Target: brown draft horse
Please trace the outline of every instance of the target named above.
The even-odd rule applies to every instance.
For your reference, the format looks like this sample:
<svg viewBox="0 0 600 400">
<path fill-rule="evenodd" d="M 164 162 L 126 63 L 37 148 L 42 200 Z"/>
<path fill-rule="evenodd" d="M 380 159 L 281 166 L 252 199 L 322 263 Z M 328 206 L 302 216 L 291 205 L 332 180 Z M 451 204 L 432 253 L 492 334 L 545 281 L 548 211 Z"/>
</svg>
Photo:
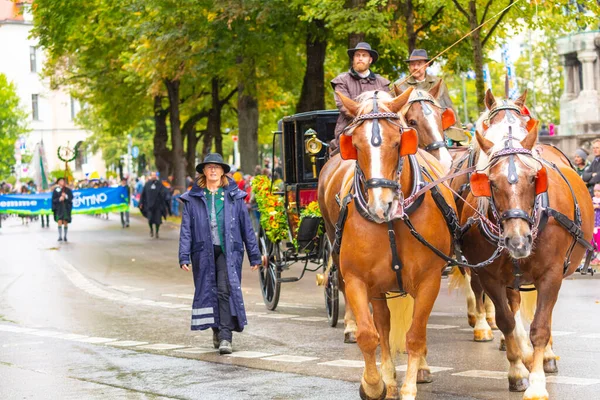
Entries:
<svg viewBox="0 0 600 400">
<path fill-rule="evenodd" d="M 366 92 L 356 102 L 338 94 L 344 106 L 355 119 L 340 142 L 341 153 L 330 159 L 321 171 L 319 179 L 319 202 L 330 242 L 335 242 L 335 225 L 339 218 L 340 206 L 337 199 L 344 199 L 350 191 L 355 196 L 348 206 L 339 256 L 333 255 L 344 279 L 347 303 L 357 317 L 357 341 L 366 362 L 360 389 L 361 399 L 399 398 L 390 342 L 395 340 L 402 341 L 403 333 L 396 330 L 404 314 L 390 321 L 390 309 L 384 300 L 387 292 L 398 291 L 400 286 L 392 266 L 392 242 L 397 248 L 402 267 L 401 274 L 403 288 L 414 300 L 413 320 L 405 337 L 408 354 L 408 366 L 401 392 L 403 400 L 415 399 L 417 391 L 416 381 L 430 381 L 430 373 L 426 361 L 426 324 L 439 290 L 442 271 L 446 263 L 419 243 L 400 220 L 393 219 L 403 211 L 403 199 L 408 197 L 419 170 L 413 162 L 432 172 L 431 164 L 441 173 L 442 169 L 436 159 L 427 153 L 420 151 L 416 159 L 405 157 L 411 145 L 404 119 L 398 113 L 409 99 L 410 90 L 393 99 L 388 93 Z M 428 191 L 417 209 L 412 211 L 410 218 L 416 228 L 424 237 L 445 254 L 449 254 L 451 246 L 451 233 L 442 234 L 445 220 Z M 376 366 L 376 350 L 381 344 L 381 374 Z M 453 199 L 448 190 L 440 188 L 445 200 L 454 207 Z M 395 240 L 390 240 L 390 233 L 395 234 Z M 371 316 L 369 302 L 374 310 Z M 388 231 L 390 220 L 393 229 Z"/>
<path fill-rule="evenodd" d="M 514 102 L 505 100 L 498 104 L 489 90 L 486 94 L 486 105 L 489 109 L 483 134 L 477 133 L 479 172 L 471 176 L 471 192 L 467 198 L 468 206 L 463 207 L 461 218 L 462 224 L 479 220 L 479 226 L 483 224 L 472 208 L 477 208 L 495 224 L 498 240 L 496 244 L 475 225 L 463 236 L 463 252 L 471 263 L 483 261 L 500 245 L 505 249 L 504 254 L 490 265 L 476 271 L 482 286 L 496 307 L 496 321 L 506 340 L 507 357 L 510 364 L 508 376 L 510 391 L 525 391 L 523 399 L 548 399 L 545 371 L 555 364 L 556 358 L 551 348 L 551 316 L 563 278 L 574 272 L 585 253 L 585 246 L 592 236 L 594 212 L 591 199 L 584 183 L 574 170 L 564 163 L 564 157 L 551 147 L 542 147 L 533 151 L 537 135 L 536 127 L 528 129 L 528 117 L 522 114 L 526 93 Z M 533 353 L 529 348 L 526 333 L 519 330 L 520 314 L 517 303 L 506 294 L 525 284 L 533 284 L 538 292 L 537 307 L 530 329 L 530 340 L 533 345 Z M 581 218 L 580 229 L 574 229 L 581 236 L 576 240 L 563 225 L 577 220 L 577 213 Z"/>
<path fill-rule="evenodd" d="M 402 108 L 401 113 L 409 126 L 417 131 L 419 148 L 423 149 L 433 155 L 440 163 L 446 173 L 452 164 L 452 157 L 446 146 L 444 130 L 455 124 L 456 118 L 452 110 L 441 107 L 437 99 L 440 93 L 440 89 L 443 81 L 441 80 L 428 91 L 413 90 L 407 102 Z M 346 307 L 344 319 L 345 329 L 345 343 L 356 343 L 356 320 L 350 307 Z M 345 295 L 342 277 L 340 273 L 339 279 L 341 292 Z M 404 92 L 394 85 L 395 92 L 398 97 Z"/>
</svg>

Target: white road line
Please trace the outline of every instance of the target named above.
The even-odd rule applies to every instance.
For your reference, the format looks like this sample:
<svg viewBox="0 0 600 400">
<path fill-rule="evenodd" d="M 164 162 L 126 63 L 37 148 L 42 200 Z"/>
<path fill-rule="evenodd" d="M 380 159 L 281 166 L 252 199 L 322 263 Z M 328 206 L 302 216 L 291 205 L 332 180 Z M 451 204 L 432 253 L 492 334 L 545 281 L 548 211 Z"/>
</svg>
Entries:
<svg viewBox="0 0 600 400">
<path fill-rule="evenodd" d="M 111 346 L 124 347 L 139 346 L 148 344 L 148 342 L 141 341 L 137 341 L 126 340 L 122 341 L 119 341 L 109 342 L 105 344 Z"/>
<path fill-rule="evenodd" d="M 96 337 L 87 337 L 89 338 L 84 338 L 76 340 L 75 341 L 83 343 L 98 344 L 102 344 L 110 342 L 115 342 L 119 340 L 117 339 L 110 338 Z"/>
<path fill-rule="evenodd" d="M 12 332 L 19 333 L 30 333 L 36 331 L 36 329 L 29 328 L 25 328 L 17 326 L 10 325 L 0 324 L 0 331 Z"/>
<path fill-rule="evenodd" d="M 278 302 L 278 307 L 290 308 L 309 309 L 317 309 L 317 307 L 313 306 L 309 306 L 300 304 L 290 303 L 286 303 Z M 264 302 L 258 302 L 254 304 L 256 305 L 261 306 L 264 306 Z"/>
<path fill-rule="evenodd" d="M 547 376 L 545 380 L 549 383 L 560 384 L 564 384 L 584 386 L 591 385 L 600 384 L 600 379 L 592 379 L 575 377 L 557 376 Z"/>
<path fill-rule="evenodd" d="M 584 338 L 595 339 L 600 339 L 600 333 L 593 333 L 589 334 L 581 335 L 580 337 Z"/>
<path fill-rule="evenodd" d="M 260 352 L 252 351 L 237 351 L 239 352 L 234 352 L 231 354 L 227 355 L 228 357 L 239 358 L 262 358 L 270 356 L 274 355 L 273 354 Z"/>
<path fill-rule="evenodd" d="M 143 288 L 140 288 L 128 286 L 124 285 L 125 286 L 110 286 L 110 288 L 121 291 L 129 293 L 144 291 L 147 289 Z"/>
<path fill-rule="evenodd" d="M 298 318 L 291 318 L 292 320 L 299 321 L 316 322 L 320 322 L 327 321 L 327 318 L 325 317 L 300 317 Z"/>
<path fill-rule="evenodd" d="M 158 343 L 160 344 L 153 344 L 141 346 L 136 347 L 136 349 L 141 349 L 160 350 L 171 350 L 183 348 L 188 346 L 181 345 L 169 344 L 164 344 Z"/>
<path fill-rule="evenodd" d="M 459 317 L 464 315 L 462 313 L 458 313 L 440 312 L 435 312 L 435 311 L 430 313 L 430 316 L 434 316 L 451 317 Z M 465 318 L 466 320 L 466 314 L 464 314 Z"/>
<path fill-rule="evenodd" d="M 429 366 L 430 372 L 433 373 L 442 372 L 452 370 L 455 368 L 445 367 Z M 396 371 L 401 372 L 406 372 L 407 368 L 407 365 L 401 365 L 396 367 Z"/>
<path fill-rule="evenodd" d="M 88 336 L 84 335 L 76 334 L 66 333 L 56 336 L 52 337 L 54 338 L 66 340 L 70 340 L 72 341 L 79 340 L 84 338 L 88 338 Z"/>
<path fill-rule="evenodd" d="M 428 324 L 427 327 L 428 329 L 441 330 L 457 328 L 459 328 L 459 326 L 450 325 L 436 324 Z"/>
<path fill-rule="evenodd" d="M 36 331 L 27 333 L 37 336 L 46 337 L 50 337 L 62 335 L 64 334 L 62 332 L 54 331 L 42 330 L 38 330 Z"/>
<path fill-rule="evenodd" d="M 284 362 L 298 363 L 317 360 L 319 359 L 316 357 L 295 356 L 285 355 L 278 355 L 276 356 L 260 358 L 263 360 L 273 361 Z"/>
<path fill-rule="evenodd" d="M 326 362 L 318 363 L 318 365 L 332 366 L 339 367 L 361 368 L 364 368 L 365 364 L 364 361 L 360 360 L 347 360 L 341 359 L 339 360 L 335 360 Z"/>
<path fill-rule="evenodd" d="M 558 331 L 552 330 L 551 333 L 552 337 L 557 337 L 571 335 L 575 333 L 576 332 L 564 331 Z"/>
<path fill-rule="evenodd" d="M 13 347 L 26 346 L 39 344 L 43 344 L 45 342 L 41 341 L 38 341 L 34 342 L 29 342 L 11 343 L 3 344 L 2 347 L 4 348 Z"/>
<path fill-rule="evenodd" d="M 457 373 L 452 374 L 452 376 L 457 376 L 473 378 L 498 379 L 496 380 L 507 379 L 508 375 L 506 371 L 497 371 L 475 370 L 468 370 L 470 371 L 465 371 Z"/>
<path fill-rule="evenodd" d="M 163 297 L 178 298 L 180 299 L 193 300 L 194 296 L 189 294 L 162 294 Z"/>
<path fill-rule="evenodd" d="M 183 353 L 190 354 L 197 354 L 214 353 L 218 352 L 218 349 L 197 348 L 196 348 L 188 348 L 186 349 L 175 350 L 173 351 Z"/>
<path fill-rule="evenodd" d="M 265 312 L 258 312 L 246 311 L 246 316 L 258 316 L 268 314 Z"/>
<path fill-rule="evenodd" d="M 299 317 L 299 315 L 285 314 L 266 314 L 262 315 L 256 315 L 261 318 L 278 319 L 287 319 L 292 318 Z"/>
</svg>

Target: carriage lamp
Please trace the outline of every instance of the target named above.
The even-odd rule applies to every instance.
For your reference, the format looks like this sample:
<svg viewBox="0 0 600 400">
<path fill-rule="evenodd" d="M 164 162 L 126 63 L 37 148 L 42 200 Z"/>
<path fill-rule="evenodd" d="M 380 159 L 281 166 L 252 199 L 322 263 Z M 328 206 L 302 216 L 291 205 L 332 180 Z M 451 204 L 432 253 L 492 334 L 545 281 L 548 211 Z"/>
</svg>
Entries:
<svg viewBox="0 0 600 400">
<path fill-rule="evenodd" d="M 317 132 L 310 127 L 304 134 L 305 142 L 305 149 L 306 153 L 310 155 L 310 159 L 312 166 L 313 178 L 317 178 L 316 155 L 321 151 L 323 147 L 323 143 L 317 138 Z"/>
<path fill-rule="evenodd" d="M 324 274 L 320 273 L 317 273 L 316 276 L 316 282 L 317 286 L 323 286 L 325 281 L 325 277 Z"/>
</svg>

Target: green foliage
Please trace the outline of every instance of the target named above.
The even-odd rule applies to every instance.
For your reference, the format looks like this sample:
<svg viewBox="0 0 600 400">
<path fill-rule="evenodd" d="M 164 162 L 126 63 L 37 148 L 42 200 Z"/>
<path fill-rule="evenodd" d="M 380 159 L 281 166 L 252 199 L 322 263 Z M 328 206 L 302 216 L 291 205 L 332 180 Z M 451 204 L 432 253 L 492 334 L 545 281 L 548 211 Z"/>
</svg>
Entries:
<svg viewBox="0 0 600 400">
<path fill-rule="evenodd" d="M 6 177 L 10 175 L 11 168 L 15 163 L 15 143 L 18 138 L 28 132 L 26 112 L 20 108 L 19 102 L 19 98 L 16 92 L 16 88 L 14 84 L 8 80 L 4 74 L 0 73 L 0 177 Z"/>
</svg>

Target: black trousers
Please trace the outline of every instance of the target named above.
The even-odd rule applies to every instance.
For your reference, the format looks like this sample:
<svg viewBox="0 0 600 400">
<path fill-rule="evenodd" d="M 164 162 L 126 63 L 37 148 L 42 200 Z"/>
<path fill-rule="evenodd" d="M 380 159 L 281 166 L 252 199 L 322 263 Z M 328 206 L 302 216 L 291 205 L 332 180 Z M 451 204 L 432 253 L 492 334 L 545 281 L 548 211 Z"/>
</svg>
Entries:
<svg viewBox="0 0 600 400">
<path fill-rule="evenodd" d="M 216 269 L 217 287 L 217 293 L 219 312 L 219 319 L 218 336 L 219 340 L 226 340 L 231 342 L 232 338 L 232 331 L 234 328 L 233 319 L 230 306 L 230 286 L 225 255 L 222 250 L 221 246 L 214 246 L 214 253 Z"/>
</svg>

